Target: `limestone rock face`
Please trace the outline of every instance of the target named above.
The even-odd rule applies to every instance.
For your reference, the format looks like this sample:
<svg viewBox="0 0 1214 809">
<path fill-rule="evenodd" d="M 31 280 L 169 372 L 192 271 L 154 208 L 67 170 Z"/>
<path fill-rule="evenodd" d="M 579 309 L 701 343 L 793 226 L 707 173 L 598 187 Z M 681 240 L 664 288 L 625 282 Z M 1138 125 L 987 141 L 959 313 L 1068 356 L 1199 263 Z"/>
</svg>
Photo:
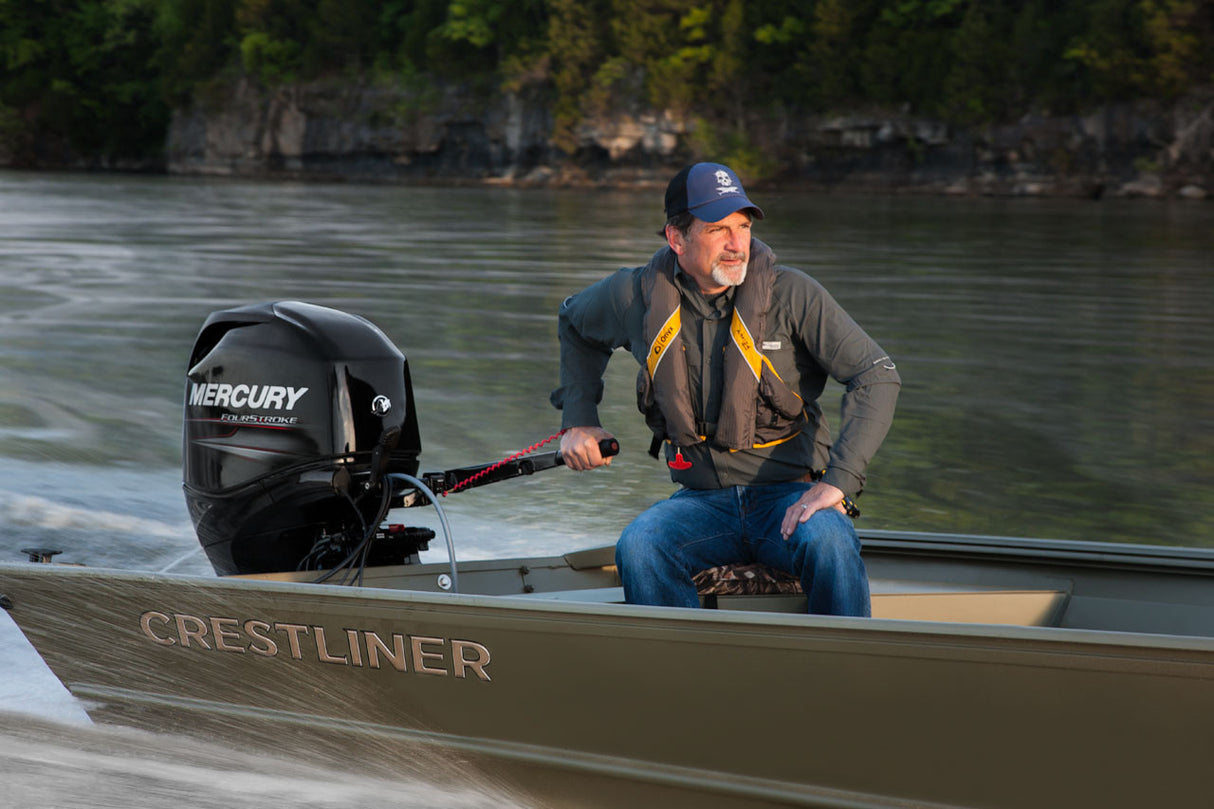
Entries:
<svg viewBox="0 0 1214 809">
<path fill-rule="evenodd" d="M 168 135 L 168 168 L 171 173 L 250 176 L 339 177 L 382 180 L 459 179 L 482 180 L 528 168 L 547 160 L 547 134 L 551 127 L 546 107 L 520 94 L 503 94 L 480 103 L 459 88 L 410 88 L 329 81 L 267 89 L 242 79 L 223 97 L 199 100 L 187 108 L 175 110 Z"/>
<path fill-rule="evenodd" d="M 546 91 L 537 85 L 514 91 L 487 92 L 459 86 L 385 84 L 332 79 L 268 89 L 245 79 L 175 112 L 167 139 L 167 164 L 171 173 L 417 182 L 479 182 L 525 184 L 661 184 L 676 168 L 695 159 L 731 159 L 726 155 L 702 153 L 713 137 L 695 117 L 635 109 L 589 118 L 578 127 L 573 154 L 552 146 L 553 122 Z M 966 129 L 902 111 L 877 110 L 828 115 L 751 112 L 737 122 L 773 177 L 785 185 L 952 194 L 1166 197 L 1200 200 L 1214 192 L 1214 91 L 1168 104 L 1153 102 L 1107 106 L 1082 115 L 1031 114 L 1011 123 Z"/>
</svg>

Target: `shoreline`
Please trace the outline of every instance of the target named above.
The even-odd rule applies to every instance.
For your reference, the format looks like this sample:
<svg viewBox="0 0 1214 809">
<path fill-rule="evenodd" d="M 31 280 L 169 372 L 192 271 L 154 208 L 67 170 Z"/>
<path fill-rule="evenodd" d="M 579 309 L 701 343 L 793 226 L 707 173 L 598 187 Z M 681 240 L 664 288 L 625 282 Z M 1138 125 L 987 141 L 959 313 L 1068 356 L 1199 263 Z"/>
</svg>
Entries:
<svg viewBox="0 0 1214 809">
<path fill-rule="evenodd" d="M 816 193 L 851 193 L 975 197 L 1179 199 L 1197 201 L 1214 199 L 1214 86 L 1169 101 L 1147 99 L 1106 104 L 1067 114 L 1039 111 L 997 123 L 964 125 L 898 108 L 858 108 L 820 112 L 774 109 L 744 111 L 735 123 L 740 139 L 727 146 L 714 126 L 687 112 L 653 109 L 612 109 L 584 119 L 563 149 L 555 146 L 553 112 L 546 98 L 531 91 L 495 92 L 471 98 L 454 86 L 437 86 L 432 101 L 421 106 L 408 87 L 322 79 L 272 87 L 243 76 L 230 81 L 223 92 L 185 102 L 174 111 L 157 151 L 125 159 L 60 152 L 31 159 L 30 169 L 320 182 L 343 182 L 455 187 L 659 189 L 683 165 L 705 159 L 730 165 L 749 187 Z M 0 148 L 0 166 L 15 168 L 16 157 Z"/>
<path fill-rule="evenodd" d="M 748 186 L 760 191 L 817 195 L 1085 200 L 1128 199 L 1161 202 L 1214 202 L 1214 194 L 1199 182 L 1167 182 L 1158 175 L 1143 175 L 1128 181 L 1099 177 L 1042 178 L 974 176 L 939 176 L 902 181 L 868 175 L 829 183 L 801 177 L 778 177 L 748 181 Z M 167 168 L 83 165 L 27 166 L 0 165 L 0 171 L 18 175 L 46 174 L 244 181 L 248 182 L 417 187 L 422 188 L 463 188 L 650 191 L 664 189 L 669 172 L 665 169 L 641 171 L 619 168 L 594 177 L 585 172 L 565 172 L 548 168 L 522 176 L 385 176 L 363 171 L 257 170 L 175 170 Z"/>
</svg>

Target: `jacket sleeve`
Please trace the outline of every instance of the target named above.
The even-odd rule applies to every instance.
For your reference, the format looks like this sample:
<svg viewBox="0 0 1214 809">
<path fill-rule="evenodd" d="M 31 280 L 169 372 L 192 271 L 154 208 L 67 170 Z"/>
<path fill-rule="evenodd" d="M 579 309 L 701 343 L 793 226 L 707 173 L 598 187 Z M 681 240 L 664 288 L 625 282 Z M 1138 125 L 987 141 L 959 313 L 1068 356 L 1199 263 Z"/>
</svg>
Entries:
<svg viewBox="0 0 1214 809">
<path fill-rule="evenodd" d="M 858 495 L 864 487 L 867 467 L 885 438 L 891 425 L 901 382 L 893 360 L 844 310 L 819 283 L 798 272 L 804 282 L 797 283 L 793 298 L 798 303 L 799 331 L 803 343 L 816 363 L 834 379 L 846 387 L 841 402 L 840 425 L 832 445 L 824 479 L 850 496 Z"/>
<path fill-rule="evenodd" d="M 582 426 L 601 426 L 597 408 L 602 399 L 604 386 L 603 377 L 612 352 L 618 347 L 630 347 L 624 315 L 632 296 L 634 270 L 621 270 L 580 292 L 565 299 L 561 305 L 558 318 L 558 334 L 560 346 L 560 384 L 550 395 L 551 404 L 562 411 L 562 428 Z"/>
</svg>

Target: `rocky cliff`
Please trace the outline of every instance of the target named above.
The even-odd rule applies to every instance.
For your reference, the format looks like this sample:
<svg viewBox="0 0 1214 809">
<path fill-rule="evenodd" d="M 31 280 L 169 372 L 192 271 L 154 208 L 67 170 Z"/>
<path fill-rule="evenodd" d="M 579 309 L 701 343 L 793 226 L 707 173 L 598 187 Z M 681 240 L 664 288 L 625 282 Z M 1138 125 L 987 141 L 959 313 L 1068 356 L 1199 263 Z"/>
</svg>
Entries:
<svg viewBox="0 0 1214 809">
<path fill-rule="evenodd" d="M 173 114 L 167 145 L 167 165 L 171 173 L 398 182 L 480 182 L 526 184 L 626 184 L 663 182 L 672 169 L 696 157 L 696 120 L 664 113 L 625 113 L 583 122 L 574 154 L 559 152 L 550 145 L 552 121 L 542 90 L 480 94 L 461 87 L 410 87 L 328 81 L 266 89 L 245 80 Z M 997 126 L 963 129 L 930 119 L 883 109 L 834 115 L 752 117 L 745 123 L 752 144 L 772 160 L 780 183 L 810 187 L 961 194 L 1180 197 L 1206 200 L 1214 193 L 1214 94 L 1214 90 L 1167 105 L 1149 102 L 1101 108 L 1076 116 L 1033 115 Z"/>
</svg>

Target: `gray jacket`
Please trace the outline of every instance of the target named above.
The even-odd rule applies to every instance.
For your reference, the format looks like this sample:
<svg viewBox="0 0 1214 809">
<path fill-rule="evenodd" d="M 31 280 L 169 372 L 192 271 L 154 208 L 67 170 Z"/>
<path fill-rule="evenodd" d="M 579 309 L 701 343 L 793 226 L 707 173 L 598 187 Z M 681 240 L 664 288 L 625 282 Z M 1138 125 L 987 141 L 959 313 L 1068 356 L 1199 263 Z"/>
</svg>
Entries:
<svg viewBox="0 0 1214 809">
<path fill-rule="evenodd" d="M 790 439 L 771 445 L 738 450 L 716 445 L 711 438 L 689 446 L 666 445 L 668 462 L 681 452 L 688 468 L 670 468 L 673 481 L 692 489 L 784 482 L 825 468 L 824 480 L 853 498 L 864 488 L 865 470 L 890 427 L 901 380 L 892 361 L 815 280 L 793 268 L 775 265 L 771 301 L 763 334 L 753 337 L 776 372 L 804 401 L 807 427 Z M 659 249 L 648 266 L 621 270 L 564 301 L 558 318 L 561 348 L 560 385 L 551 395 L 553 405 L 563 410 L 562 426 L 599 426 L 597 407 L 602 397 L 604 372 L 613 349 L 626 347 L 643 367 L 650 346 L 644 335 L 646 309 L 641 285 L 647 269 L 670 262 L 670 248 Z M 698 422 L 714 424 L 721 409 L 724 378 L 722 357 L 728 343 L 735 288 L 710 298 L 702 294 L 694 280 L 678 270 L 674 275 L 681 288 L 682 339 L 694 414 Z M 834 442 L 818 401 L 829 376 L 845 385 L 840 429 Z M 767 247 L 754 240 L 751 263 L 764 257 Z"/>
</svg>

